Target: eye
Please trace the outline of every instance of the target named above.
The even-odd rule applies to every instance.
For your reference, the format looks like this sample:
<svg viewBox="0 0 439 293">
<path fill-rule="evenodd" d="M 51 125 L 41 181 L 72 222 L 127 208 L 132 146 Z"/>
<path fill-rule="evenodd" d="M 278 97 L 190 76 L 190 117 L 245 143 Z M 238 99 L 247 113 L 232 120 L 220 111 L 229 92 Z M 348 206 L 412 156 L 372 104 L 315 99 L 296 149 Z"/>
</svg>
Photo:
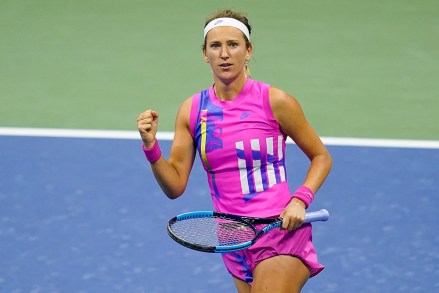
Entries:
<svg viewBox="0 0 439 293">
<path fill-rule="evenodd" d="M 232 48 L 234 48 L 238 47 L 239 44 L 235 42 L 233 42 L 228 45 Z"/>
<path fill-rule="evenodd" d="M 220 44 L 216 43 L 211 43 L 210 46 L 211 48 L 216 49 L 220 47 Z"/>
</svg>

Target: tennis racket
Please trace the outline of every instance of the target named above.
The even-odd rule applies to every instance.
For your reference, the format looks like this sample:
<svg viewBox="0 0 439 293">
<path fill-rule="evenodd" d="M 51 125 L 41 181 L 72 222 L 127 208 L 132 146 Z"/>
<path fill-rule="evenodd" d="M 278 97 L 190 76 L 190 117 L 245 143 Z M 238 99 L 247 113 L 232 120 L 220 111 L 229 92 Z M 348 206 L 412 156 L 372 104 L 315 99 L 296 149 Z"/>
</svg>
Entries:
<svg viewBox="0 0 439 293">
<path fill-rule="evenodd" d="M 262 236 L 272 229 L 280 227 L 282 223 L 282 218 L 256 218 L 240 216 L 209 211 L 200 211 L 181 214 L 171 219 L 168 224 L 167 229 L 169 236 L 178 243 L 186 247 L 203 252 L 220 253 L 224 253 L 246 249 L 252 245 Z M 327 210 L 323 209 L 321 210 L 307 213 L 303 223 L 308 223 L 318 221 L 325 221 L 329 218 L 329 214 Z M 261 230 L 255 227 L 256 224 L 266 224 Z"/>
</svg>

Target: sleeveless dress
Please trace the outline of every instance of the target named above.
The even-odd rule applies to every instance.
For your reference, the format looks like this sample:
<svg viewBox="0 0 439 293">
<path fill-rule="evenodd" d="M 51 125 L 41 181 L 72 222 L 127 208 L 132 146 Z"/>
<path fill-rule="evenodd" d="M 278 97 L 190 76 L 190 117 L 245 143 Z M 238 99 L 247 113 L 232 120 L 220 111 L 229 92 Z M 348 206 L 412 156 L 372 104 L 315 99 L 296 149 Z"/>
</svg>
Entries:
<svg viewBox="0 0 439 293">
<path fill-rule="evenodd" d="M 200 158 L 207 175 L 212 201 L 216 211 L 255 217 L 278 217 L 291 200 L 291 193 L 288 186 L 285 162 L 286 138 L 274 116 L 269 101 L 269 93 L 270 85 L 248 78 L 241 92 L 232 101 L 221 101 L 215 95 L 213 86 L 193 96 L 190 117 L 190 129 Z M 247 282 L 252 283 L 252 272 L 257 263 L 269 257 L 282 254 L 289 254 L 299 257 L 309 267 L 312 277 L 324 268 L 318 262 L 311 240 L 311 225 L 307 224 L 292 232 L 277 230 L 264 235 L 255 245 L 244 251 L 224 254 L 223 258 L 227 268 L 232 275 Z M 258 248 L 269 246 L 268 250 Z"/>
</svg>

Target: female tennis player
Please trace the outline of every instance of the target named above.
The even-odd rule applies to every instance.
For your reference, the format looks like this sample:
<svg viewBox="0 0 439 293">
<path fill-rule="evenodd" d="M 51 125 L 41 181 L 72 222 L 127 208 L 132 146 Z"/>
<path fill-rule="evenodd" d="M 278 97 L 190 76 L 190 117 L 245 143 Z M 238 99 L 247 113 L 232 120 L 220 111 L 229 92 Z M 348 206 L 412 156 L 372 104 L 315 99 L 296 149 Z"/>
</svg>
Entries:
<svg viewBox="0 0 439 293">
<path fill-rule="evenodd" d="M 331 156 L 312 127 L 307 121 L 299 103 L 294 97 L 278 88 L 250 78 L 247 65 L 252 55 L 252 45 L 250 41 L 251 27 L 246 16 L 231 10 L 223 10 L 207 19 L 204 29 L 204 42 L 202 49 L 205 61 L 211 66 L 214 85 L 186 99 L 181 105 L 176 118 L 174 138 L 168 161 L 162 156 L 156 136 L 159 118 L 159 112 L 150 109 L 140 114 L 136 120 L 143 143 L 143 149 L 158 183 L 169 198 L 175 199 L 184 193 L 197 151 L 206 172 L 215 211 L 257 217 L 283 217 L 282 228 L 271 231 L 248 249 L 223 255 L 225 266 L 232 276 L 238 292 L 300 292 L 306 281 L 324 268 L 318 261 L 312 241 L 312 224 L 302 224 L 308 207 L 330 171 L 332 164 Z M 292 194 L 289 189 L 286 176 L 285 155 L 287 137 L 291 138 L 310 160 L 309 170 L 304 170 L 305 181 Z"/>
</svg>

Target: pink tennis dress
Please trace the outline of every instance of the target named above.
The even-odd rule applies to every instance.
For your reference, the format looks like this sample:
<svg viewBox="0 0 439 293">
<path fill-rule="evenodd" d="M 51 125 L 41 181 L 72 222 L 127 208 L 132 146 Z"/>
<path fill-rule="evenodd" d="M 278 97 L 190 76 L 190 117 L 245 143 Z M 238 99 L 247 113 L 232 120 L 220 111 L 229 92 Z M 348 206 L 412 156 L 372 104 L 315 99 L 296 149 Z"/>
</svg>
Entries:
<svg viewBox="0 0 439 293">
<path fill-rule="evenodd" d="M 270 85 L 248 78 L 241 92 L 232 101 L 221 101 L 215 95 L 213 86 L 193 96 L 190 118 L 190 128 L 201 160 L 207 175 L 213 204 L 216 211 L 256 217 L 278 217 L 291 199 L 291 193 L 288 186 L 285 162 L 286 136 L 282 131 L 272 112 L 269 101 L 269 91 Z M 246 250 L 223 254 L 223 259 L 227 269 L 232 275 L 249 283 L 253 280 L 252 271 L 261 260 L 277 255 L 293 255 L 299 257 L 308 266 L 312 277 L 324 268 L 318 261 L 312 242 L 311 225 L 307 224 L 292 232 L 276 229 L 263 236 L 256 244 Z"/>
</svg>

